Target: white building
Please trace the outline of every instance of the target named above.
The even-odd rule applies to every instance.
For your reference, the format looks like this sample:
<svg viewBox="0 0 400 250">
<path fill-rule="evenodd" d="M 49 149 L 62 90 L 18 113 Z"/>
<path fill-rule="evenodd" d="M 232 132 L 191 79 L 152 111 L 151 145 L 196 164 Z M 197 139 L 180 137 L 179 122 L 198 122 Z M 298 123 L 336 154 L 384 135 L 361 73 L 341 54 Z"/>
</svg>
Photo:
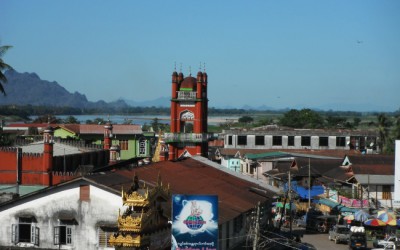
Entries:
<svg viewBox="0 0 400 250">
<path fill-rule="evenodd" d="M 0 246 L 15 246 L 31 248 L 33 247 L 48 248 L 71 249 L 106 249 L 106 238 L 116 227 L 118 213 L 118 209 L 122 207 L 120 193 L 105 186 L 100 185 L 86 178 L 80 178 L 59 185 L 55 187 L 46 188 L 27 195 L 19 199 L 1 204 L 0 209 Z"/>
<path fill-rule="evenodd" d="M 244 130 L 224 130 L 221 134 L 224 140 L 224 148 L 247 149 L 300 149 L 323 150 L 347 150 L 352 149 L 361 151 L 367 153 L 379 152 L 379 137 L 376 131 L 347 130 L 305 129 L 293 129 L 274 127 L 273 128 Z"/>
</svg>

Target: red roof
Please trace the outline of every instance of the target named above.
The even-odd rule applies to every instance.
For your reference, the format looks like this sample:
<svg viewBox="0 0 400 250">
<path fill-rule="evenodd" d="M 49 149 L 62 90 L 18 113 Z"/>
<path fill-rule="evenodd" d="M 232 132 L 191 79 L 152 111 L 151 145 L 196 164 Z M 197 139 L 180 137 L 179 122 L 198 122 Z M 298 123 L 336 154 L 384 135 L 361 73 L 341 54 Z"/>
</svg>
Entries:
<svg viewBox="0 0 400 250">
<path fill-rule="evenodd" d="M 217 195 L 219 203 L 219 223 L 224 223 L 255 207 L 258 201 L 262 202 L 268 199 L 249 190 L 253 188 L 261 189 L 258 185 L 244 180 L 212 167 L 194 159 L 189 158 L 181 161 L 175 162 L 169 161 L 154 163 L 129 170 L 118 170 L 114 172 L 107 172 L 103 174 L 86 176 L 88 178 L 121 192 L 122 185 L 125 191 L 132 185 L 133 175 L 137 174 L 140 180 L 144 181 L 148 184 L 153 186 L 156 184 L 159 173 L 164 184 L 169 185 L 173 194 L 203 194 Z M 271 197 L 275 194 L 269 193 Z"/>
</svg>

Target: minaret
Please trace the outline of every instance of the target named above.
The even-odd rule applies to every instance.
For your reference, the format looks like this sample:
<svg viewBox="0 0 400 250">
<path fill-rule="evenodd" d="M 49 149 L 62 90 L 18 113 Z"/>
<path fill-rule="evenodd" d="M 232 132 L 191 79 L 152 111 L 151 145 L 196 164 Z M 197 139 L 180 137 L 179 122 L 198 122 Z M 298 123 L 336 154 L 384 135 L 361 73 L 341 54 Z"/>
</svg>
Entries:
<svg viewBox="0 0 400 250">
<path fill-rule="evenodd" d="M 117 163 L 115 162 L 119 161 L 120 155 L 120 147 L 117 145 L 112 145 L 109 150 L 110 150 L 110 158 L 109 163 L 112 164 Z"/>
<path fill-rule="evenodd" d="M 53 135 L 54 137 L 54 132 L 53 128 L 49 125 L 44 131 L 43 133 L 44 141 L 43 164 L 42 175 L 42 184 L 46 186 L 45 173 L 51 172 L 53 168 L 53 148 L 54 140 Z M 49 184 L 50 186 L 52 185 L 51 180 Z"/>
<path fill-rule="evenodd" d="M 103 148 L 107 150 L 109 150 L 111 148 L 112 140 L 112 131 L 113 127 L 110 121 L 111 120 L 108 120 L 104 127 L 104 143 Z"/>
</svg>

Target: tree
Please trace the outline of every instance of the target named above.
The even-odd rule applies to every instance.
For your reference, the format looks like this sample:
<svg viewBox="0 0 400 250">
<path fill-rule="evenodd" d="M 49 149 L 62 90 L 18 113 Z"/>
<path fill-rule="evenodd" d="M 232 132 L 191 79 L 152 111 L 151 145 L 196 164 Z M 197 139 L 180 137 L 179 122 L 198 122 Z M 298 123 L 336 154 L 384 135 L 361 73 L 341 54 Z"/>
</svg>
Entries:
<svg viewBox="0 0 400 250">
<path fill-rule="evenodd" d="M 46 123 L 55 124 L 62 123 L 61 119 L 58 118 L 53 115 L 41 115 L 43 116 L 38 116 L 37 118 L 32 121 L 32 123 Z"/>
<path fill-rule="evenodd" d="M 0 46 L 0 91 L 5 97 L 6 93 L 3 86 L 7 81 L 7 79 L 3 73 L 5 70 L 12 69 L 12 67 L 4 62 L 2 58 L 5 53 L 11 48 L 13 47 L 11 46 L 5 45 L 7 46 Z"/>
<path fill-rule="evenodd" d="M 241 123 L 249 123 L 253 122 L 254 119 L 252 117 L 248 116 L 243 116 L 241 117 L 237 120 Z"/>
<path fill-rule="evenodd" d="M 73 116 L 70 116 L 66 117 L 63 121 L 64 124 L 80 124 L 79 120 L 77 118 Z"/>
<path fill-rule="evenodd" d="M 284 114 L 284 115 L 280 120 L 280 125 L 295 128 L 322 128 L 324 124 L 324 119 L 317 112 L 313 111 L 310 109 L 303 109 L 299 111 L 299 110 L 292 109 Z"/>
<path fill-rule="evenodd" d="M 85 122 L 87 124 L 98 124 L 98 125 L 102 124 L 106 124 L 106 121 L 102 118 L 95 118 L 94 120 L 90 120 L 90 119 Z"/>
<path fill-rule="evenodd" d="M 390 143 L 389 133 L 391 125 L 392 125 L 390 121 L 384 113 L 382 113 L 377 116 L 378 121 L 378 131 L 380 138 L 380 146 L 383 153 L 384 151 L 384 153 L 388 151 L 388 145 L 386 144 Z"/>
</svg>

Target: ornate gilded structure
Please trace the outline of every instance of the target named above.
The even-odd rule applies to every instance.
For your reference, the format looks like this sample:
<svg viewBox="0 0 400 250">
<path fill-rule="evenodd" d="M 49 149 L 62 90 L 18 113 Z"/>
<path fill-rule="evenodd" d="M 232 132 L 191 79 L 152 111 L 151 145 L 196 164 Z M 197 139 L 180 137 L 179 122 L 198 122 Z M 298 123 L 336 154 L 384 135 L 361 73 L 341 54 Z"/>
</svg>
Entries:
<svg viewBox="0 0 400 250">
<path fill-rule="evenodd" d="M 125 192 L 122 188 L 122 203 L 126 207 L 124 212 L 119 211 L 118 220 L 118 232 L 110 236 L 109 243 L 117 249 L 165 249 L 170 248 L 170 225 L 168 224 L 170 213 L 170 207 L 165 205 L 170 199 L 171 195 L 169 186 L 163 186 L 160 175 L 159 176 L 155 187 L 149 188 L 145 183 L 140 186 L 138 177 L 135 173 L 134 182 L 130 189 Z"/>
</svg>

